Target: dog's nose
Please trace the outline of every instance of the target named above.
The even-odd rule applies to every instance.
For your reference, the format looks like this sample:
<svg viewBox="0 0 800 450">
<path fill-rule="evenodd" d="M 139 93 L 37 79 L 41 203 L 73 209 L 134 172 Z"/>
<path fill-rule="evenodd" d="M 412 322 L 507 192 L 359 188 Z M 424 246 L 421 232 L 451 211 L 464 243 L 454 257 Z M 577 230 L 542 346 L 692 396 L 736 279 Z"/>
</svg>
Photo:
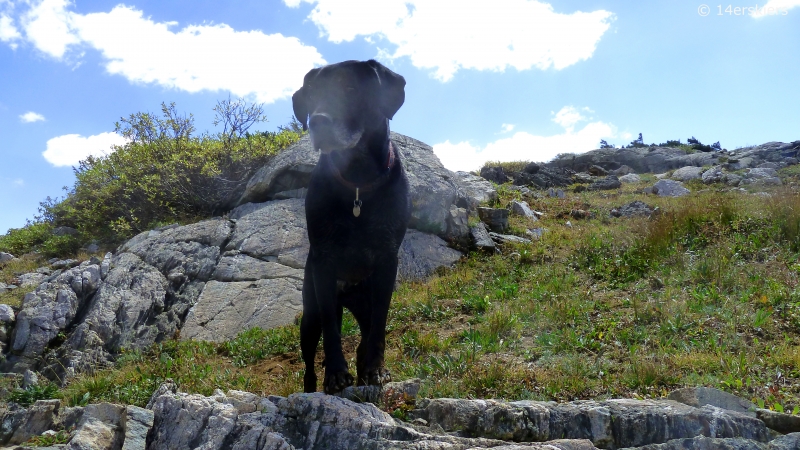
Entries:
<svg viewBox="0 0 800 450">
<path fill-rule="evenodd" d="M 311 116 L 309 123 L 310 128 L 317 128 L 330 127 L 332 124 L 332 118 L 328 114 L 324 113 L 316 113 Z"/>
</svg>

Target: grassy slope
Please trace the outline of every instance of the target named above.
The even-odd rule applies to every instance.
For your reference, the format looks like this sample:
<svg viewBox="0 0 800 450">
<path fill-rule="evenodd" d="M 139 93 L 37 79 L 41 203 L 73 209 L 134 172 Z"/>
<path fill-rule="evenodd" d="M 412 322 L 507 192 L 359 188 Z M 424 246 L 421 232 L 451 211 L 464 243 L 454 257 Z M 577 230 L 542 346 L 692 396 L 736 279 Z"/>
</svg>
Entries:
<svg viewBox="0 0 800 450">
<path fill-rule="evenodd" d="M 770 201 L 756 195 L 719 192 L 694 184 L 691 198 L 663 199 L 637 193 L 646 183 L 610 192 L 570 194 L 567 199 L 540 199 L 529 202 L 534 209 L 547 213 L 537 224 L 513 217 L 512 229 L 519 233 L 527 227 L 546 227 L 544 238 L 532 244 L 505 249 L 502 255 L 471 255 L 453 269 L 442 271 L 427 282 L 403 284 L 395 294 L 388 324 L 387 363 L 395 378 L 421 377 L 424 381 L 422 396 L 557 400 L 614 397 L 660 397 L 676 387 L 691 385 L 712 386 L 787 409 L 800 404 L 800 303 L 798 251 L 800 197 L 783 190 Z M 115 369 L 82 376 L 60 392 L 70 405 L 103 400 L 144 405 L 155 388 L 165 378 L 173 378 L 183 391 L 210 394 L 215 388 L 248 390 L 256 393 L 285 395 L 303 389 L 297 325 L 271 330 L 250 330 L 227 344 L 167 341 L 148 352 L 122 355 Z M 613 219 L 608 210 L 637 199 L 659 206 L 663 212 L 657 219 Z M 347 356 L 353 366 L 359 330 L 350 316 L 345 316 L 344 333 Z M 573 208 L 595 212 L 594 219 L 578 220 L 565 217 Z M 500 207 L 518 194 L 502 187 Z"/>
</svg>

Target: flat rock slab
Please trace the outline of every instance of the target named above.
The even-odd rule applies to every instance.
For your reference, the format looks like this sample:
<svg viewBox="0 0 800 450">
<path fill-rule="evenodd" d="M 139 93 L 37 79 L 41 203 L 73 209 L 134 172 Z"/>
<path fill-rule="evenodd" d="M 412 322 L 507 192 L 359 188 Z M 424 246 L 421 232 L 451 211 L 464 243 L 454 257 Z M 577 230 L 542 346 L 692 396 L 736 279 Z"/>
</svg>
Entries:
<svg viewBox="0 0 800 450">
<path fill-rule="evenodd" d="M 675 390 L 669 394 L 668 399 L 676 401 L 694 407 L 701 407 L 707 405 L 711 405 L 716 407 L 738 412 L 755 418 L 757 406 L 751 402 L 742 398 L 717 389 L 704 387 L 691 387 Z"/>
<path fill-rule="evenodd" d="M 228 282 L 209 281 L 195 304 L 190 310 L 180 335 L 183 340 L 191 339 L 218 342 L 230 340 L 243 331 L 255 327 L 267 329 L 292 323 L 297 315 L 302 309 L 302 281 L 295 278 L 278 278 L 253 281 Z"/>
<path fill-rule="evenodd" d="M 689 194 L 690 190 L 685 187 L 681 182 L 673 180 L 661 179 L 648 189 L 653 193 L 662 197 L 681 197 Z"/>
<path fill-rule="evenodd" d="M 702 436 L 725 438 L 739 437 L 759 442 L 768 442 L 768 431 L 761 420 L 710 406 L 696 408 L 669 400 L 656 401 L 620 399 L 601 401 L 580 401 L 564 403 L 522 401 L 508 403 L 486 400 L 434 399 L 417 401 L 417 409 L 410 412 L 411 419 L 420 418 L 449 432 L 457 432 L 462 436 L 519 441 L 546 441 L 554 438 L 589 439 L 599 448 L 613 449 L 623 447 L 634 447 L 665 442 L 674 439 Z"/>
<path fill-rule="evenodd" d="M 451 267 L 464 255 L 460 252 L 447 246 L 446 242 L 437 236 L 409 229 L 406 234 L 400 248 L 399 254 L 398 281 L 427 279 L 439 267 Z"/>
</svg>

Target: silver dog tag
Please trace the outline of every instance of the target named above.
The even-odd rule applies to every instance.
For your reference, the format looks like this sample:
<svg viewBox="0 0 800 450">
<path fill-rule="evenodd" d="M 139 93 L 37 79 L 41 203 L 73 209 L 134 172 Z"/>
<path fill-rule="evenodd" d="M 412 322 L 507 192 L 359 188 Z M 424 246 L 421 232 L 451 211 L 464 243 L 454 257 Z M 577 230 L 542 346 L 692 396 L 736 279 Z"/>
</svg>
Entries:
<svg viewBox="0 0 800 450">
<path fill-rule="evenodd" d="M 360 216 L 360 210 L 362 205 L 362 201 L 359 198 L 359 188 L 356 188 L 356 198 L 354 201 L 353 214 L 356 218 Z"/>
</svg>

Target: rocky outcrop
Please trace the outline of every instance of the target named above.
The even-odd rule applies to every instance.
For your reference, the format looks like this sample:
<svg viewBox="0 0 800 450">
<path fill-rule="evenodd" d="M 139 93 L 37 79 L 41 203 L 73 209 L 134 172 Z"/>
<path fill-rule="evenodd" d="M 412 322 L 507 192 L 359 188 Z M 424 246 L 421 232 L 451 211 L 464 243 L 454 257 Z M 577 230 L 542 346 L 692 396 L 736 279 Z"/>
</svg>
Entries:
<svg viewBox="0 0 800 450">
<path fill-rule="evenodd" d="M 435 234 L 445 239 L 460 240 L 468 238 L 468 228 L 454 226 L 451 207 L 463 208 L 472 212 L 479 203 L 498 198 L 496 192 L 488 181 L 465 172 L 451 172 L 442 165 L 430 146 L 412 138 L 392 132 L 391 139 L 400 155 L 409 180 L 412 206 L 411 228 Z M 319 152 L 313 149 L 309 137 L 305 136 L 297 143 L 280 153 L 255 174 L 249 181 L 242 196 L 230 206 L 237 207 L 250 203 L 261 203 L 276 199 L 304 197 L 311 173 L 319 158 Z"/>
<path fill-rule="evenodd" d="M 797 164 L 800 151 L 800 140 L 789 143 L 771 142 L 756 146 L 728 151 L 686 153 L 682 148 L 667 147 L 615 148 L 594 150 L 581 154 L 563 154 L 542 167 L 568 169 L 578 172 L 588 171 L 591 166 L 598 166 L 613 173 L 624 166 L 631 168 L 637 173 L 661 173 L 690 166 L 699 167 L 721 165 L 730 171 L 757 167 L 763 163 L 770 162 L 779 165 Z"/>
<path fill-rule="evenodd" d="M 119 449 L 285 449 L 515 449 L 580 450 L 632 448 L 656 450 L 690 449 L 705 450 L 785 450 L 799 448 L 800 432 L 782 436 L 768 429 L 762 420 L 735 411 L 708 405 L 696 407 L 669 400 L 642 400 L 618 399 L 561 403 L 528 401 L 506 402 L 491 400 L 442 399 L 416 399 L 420 380 L 409 380 L 401 383 L 390 383 L 383 389 L 375 387 L 350 387 L 338 397 L 318 393 L 263 397 L 244 391 L 217 391 L 211 396 L 176 392 L 174 384 L 165 384 L 155 392 L 147 409 L 105 403 L 65 409 L 56 400 L 40 401 L 26 409 L 14 405 L 0 413 L 0 444 L 17 444 L 48 430 L 74 429 L 68 448 Z M 391 408 L 404 402 L 413 408 L 397 418 L 377 406 Z M 719 398 L 715 393 L 684 393 L 682 399 Z"/>
</svg>

